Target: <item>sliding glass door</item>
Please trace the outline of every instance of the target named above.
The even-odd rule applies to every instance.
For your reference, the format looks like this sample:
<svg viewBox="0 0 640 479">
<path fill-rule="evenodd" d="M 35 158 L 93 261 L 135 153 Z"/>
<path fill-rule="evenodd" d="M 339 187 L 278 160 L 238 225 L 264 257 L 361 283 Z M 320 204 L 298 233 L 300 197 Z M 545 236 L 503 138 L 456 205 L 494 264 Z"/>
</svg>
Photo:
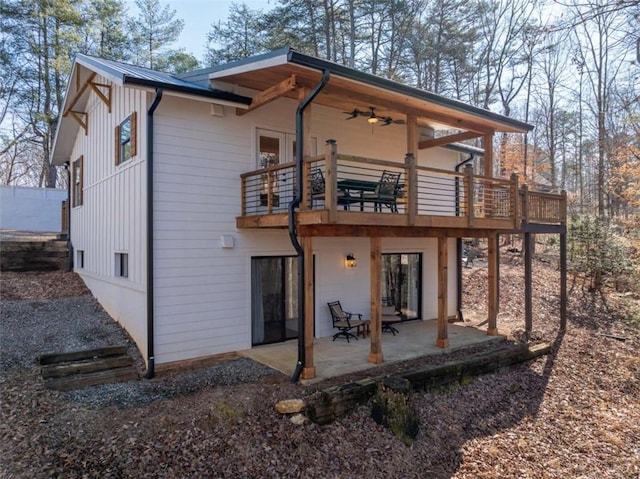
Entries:
<svg viewBox="0 0 640 479">
<path fill-rule="evenodd" d="M 298 338 L 298 299 L 297 256 L 289 257 L 270 257 L 252 258 L 252 344 L 257 345 L 278 342 Z"/>
<path fill-rule="evenodd" d="M 408 319 L 419 319 L 421 315 L 422 269 L 422 255 L 418 253 L 389 253 L 382 255 L 382 290 L 383 304 L 390 306 L 392 305 Z"/>
</svg>

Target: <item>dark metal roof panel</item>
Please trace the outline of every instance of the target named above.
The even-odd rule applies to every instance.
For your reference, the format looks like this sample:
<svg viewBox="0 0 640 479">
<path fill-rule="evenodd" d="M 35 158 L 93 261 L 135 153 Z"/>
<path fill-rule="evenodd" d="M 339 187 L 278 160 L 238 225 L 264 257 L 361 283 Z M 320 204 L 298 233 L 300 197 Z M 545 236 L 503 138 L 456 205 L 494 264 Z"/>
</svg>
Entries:
<svg viewBox="0 0 640 479">
<path fill-rule="evenodd" d="M 77 59 L 88 67 L 105 72 L 107 75 L 118 78 L 123 84 L 132 84 L 157 88 L 166 88 L 170 90 L 212 98 L 234 102 L 246 105 L 250 104 L 251 98 L 211 88 L 206 84 L 202 84 L 184 80 L 175 75 L 111 60 L 107 60 L 80 54 L 78 54 Z"/>
</svg>

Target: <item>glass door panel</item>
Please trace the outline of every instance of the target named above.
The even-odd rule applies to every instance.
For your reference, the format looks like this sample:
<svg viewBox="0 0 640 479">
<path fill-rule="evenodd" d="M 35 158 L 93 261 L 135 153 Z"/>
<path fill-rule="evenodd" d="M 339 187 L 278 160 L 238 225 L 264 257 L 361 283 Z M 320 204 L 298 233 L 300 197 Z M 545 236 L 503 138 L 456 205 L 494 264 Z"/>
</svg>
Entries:
<svg viewBox="0 0 640 479">
<path fill-rule="evenodd" d="M 403 315 L 407 319 L 419 319 L 421 310 L 421 295 L 422 287 L 421 283 L 422 271 L 422 255 L 418 253 L 391 253 L 393 254 L 382 254 L 382 296 L 385 305 L 394 305 Z"/>
<path fill-rule="evenodd" d="M 297 280 L 297 257 L 266 257 L 264 258 L 252 258 L 252 344 L 256 345 L 283 341 L 298 338 L 297 320 L 298 305 L 297 298 L 298 285 Z"/>
</svg>

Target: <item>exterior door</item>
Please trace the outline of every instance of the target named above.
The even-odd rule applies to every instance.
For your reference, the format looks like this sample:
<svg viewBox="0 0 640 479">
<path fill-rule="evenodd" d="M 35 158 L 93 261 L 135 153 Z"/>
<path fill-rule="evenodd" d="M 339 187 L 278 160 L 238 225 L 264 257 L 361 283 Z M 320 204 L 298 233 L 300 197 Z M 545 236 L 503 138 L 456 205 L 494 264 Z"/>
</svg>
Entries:
<svg viewBox="0 0 640 479">
<path fill-rule="evenodd" d="M 298 284 L 297 271 L 298 259 L 295 255 L 284 257 L 262 257 L 252 258 L 252 346 L 283 341 L 298 338 Z"/>
<path fill-rule="evenodd" d="M 422 266 L 422 255 L 418 253 L 393 253 L 389 254 L 382 254 L 382 290 L 383 304 L 395 306 L 403 315 L 407 319 L 417 319 L 421 318 Z"/>
</svg>

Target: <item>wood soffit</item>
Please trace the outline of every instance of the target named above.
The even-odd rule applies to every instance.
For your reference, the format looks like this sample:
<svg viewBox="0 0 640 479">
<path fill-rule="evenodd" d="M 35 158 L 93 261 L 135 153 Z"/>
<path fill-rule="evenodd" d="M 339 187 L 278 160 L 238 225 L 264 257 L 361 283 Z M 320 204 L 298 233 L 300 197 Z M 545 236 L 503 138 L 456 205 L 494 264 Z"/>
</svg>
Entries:
<svg viewBox="0 0 640 479">
<path fill-rule="evenodd" d="M 365 111 L 371 106 L 376 107 L 376 112 L 381 116 L 390 116 L 396 119 L 405 119 L 408 114 L 417 117 L 418 126 L 439 129 L 453 129 L 484 134 L 492 133 L 496 131 L 507 132 L 519 132 L 517 128 L 453 108 L 361 83 L 356 81 L 333 75 L 328 84 L 316 98 L 314 103 L 344 111 L 351 111 L 355 108 Z M 322 78 L 319 71 L 292 64 L 287 64 L 216 78 L 222 81 L 238 85 L 245 88 L 258 91 L 249 109 L 237 114 L 245 113 L 283 96 L 297 100 L 296 87 L 314 88 Z"/>
</svg>

